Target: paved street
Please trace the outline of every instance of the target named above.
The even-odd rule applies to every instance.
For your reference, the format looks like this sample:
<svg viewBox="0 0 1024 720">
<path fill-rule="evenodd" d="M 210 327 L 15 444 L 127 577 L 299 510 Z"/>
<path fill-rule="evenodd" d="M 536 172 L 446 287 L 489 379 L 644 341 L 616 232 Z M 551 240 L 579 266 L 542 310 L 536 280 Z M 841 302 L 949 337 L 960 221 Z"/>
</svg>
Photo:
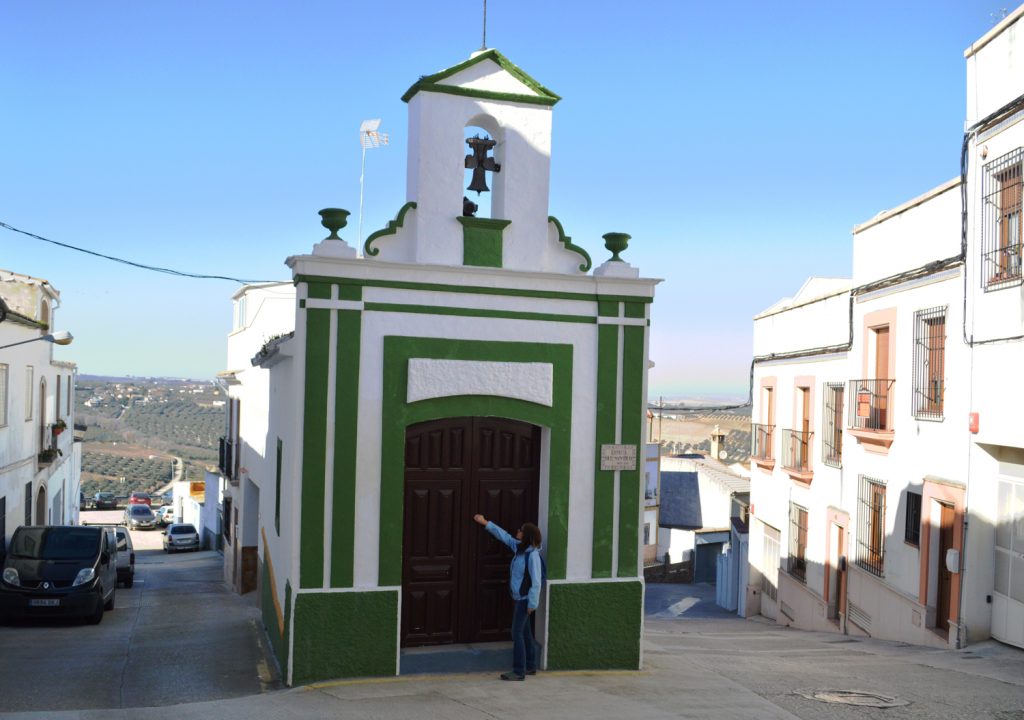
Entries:
<svg viewBox="0 0 1024 720">
<path fill-rule="evenodd" d="M 161 577 L 160 571 L 182 572 L 194 561 L 203 576 L 198 603 L 187 595 L 161 594 L 150 584 L 137 616 L 172 613 L 126 655 L 124 639 L 106 643 L 121 649 L 96 649 L 86 627 L 2 629 L 0 633 L 0 701 L 5 709 L 123 707 L 184 702 L 172 709 L 175 720 L 312 718 L 374 718 L 385 720 L 432 717 L 460 720 L 492 718 L 629 718 L 635 720 L 672 718 L 844 720 L 857 718 L 918 719 L 947 717 L 1016 720 L 1024 719 L 1024 652 L 991 641 L 957 652 L 780 628 L 762 621 L 737 619 L 714 608 L 712 586 L 653 585 L 648 588 L 643 672 L 542 672 L 525 683 L 502 683 L 493 673 L 352 680 L 261 694 L 255 671 L 260 653 L 231 646 L 252 643 L 254 627 L 217 630 L 218 638 L 205 638 L 215 627 L 203 620 L 224 613 L 235 599 L 214 588 L 213 554 L 165 559 L 174 569 L 152 565 L 162 558 L 147 558 L 147 579 Z M 820 702 L 797 693 L 816 690 L 855 691 L 891 696 L 899 706 L 879 709 Z M 4 714 L 13 718 L 137 718 L 133 710 L 49 712 Z M 11 660 L 7 647 L 38 647 L 41 634 L 50 650 L 72 648 L 71 657 L 39 666 L 35 651 Z M 85 691 L 77 678 L 74 692 L 60 687 L 90 661 L 100 666 L 88 681 L 115 686 L 107 697 Z M 61 677 L 36 693 L 20 687 L 28 678 Z M 201 681 L 190 665 L 208 652 L 211 656 Z M 159 636 L 179 632 L 176 642 L 163 642 Z M 248 623 L 255 619 L 253 608 L 246 608 Z M 49 633 L 66 632 L 59 641 Z M 110 630 L 107 619 L 98 631 Z M 227 699 L 190 702 L 219 696 Z"/>
<path fill-rule="evenodd" d="M 268 662 L 253 593 L 243 598 L 228 593 L 222 581 L 222 556 L 212 551 L 167 555 L 160 550 L 138 550 L 140 545 L 160 548 L 160 531 L 132 532 L 137 549 L 136 578 L 133 589 L 117 588 L 115 610 L 107 613 L 99 626 L 84 625 L 73 621 L 50 621 L 0 627 L 0 711 L 38 710 L 51 717 L 54 710 L 158 706 L 251 695 L 277 686 L 272 662 Z"/>
</svg>

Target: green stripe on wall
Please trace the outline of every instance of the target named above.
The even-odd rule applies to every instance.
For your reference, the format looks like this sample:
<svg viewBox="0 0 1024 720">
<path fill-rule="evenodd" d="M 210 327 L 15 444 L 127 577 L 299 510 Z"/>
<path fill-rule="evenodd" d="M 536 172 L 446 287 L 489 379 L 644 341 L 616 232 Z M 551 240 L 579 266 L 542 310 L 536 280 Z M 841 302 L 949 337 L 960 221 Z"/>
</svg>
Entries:
<svg viewBox="0 0 1024 720">
<path fill-rule="evenodd" d="M 624 316 L 627 318 L 646 318 L 646 304 L 639 302 L 625 302 Z"/>
<path fill-rule="evenodd" d="M 596 318 L 590 316 L 568 315 L 485 309 L 449 307 L 430 305 L 396 304 L 367 302 L 364 306 L 364 311 L 407 313 L 450 316 L 481 317 L 543 321 L 592 324 L 596 323 Z"/>
<path fill-rule="evenodd" d="M 614 471 L 600 471 L 601 445 L 615 443 L 617 404 L 616 394 L 618 355 L 618 339 L 619 325 L 603 325 L 598 327 L 598 348 L 595 469 L 592 556 L 592 576 L 596 578 L 610 577 L 612 573 L 612 556 L 614 509 Z"/>
<path fill-rule="evenodd" d="M 653 297 L 625 295 L 607 295 L 595 293 L 578 293 L 510 288 L 458 285 L 404 281 L 392 281 L 334 277 L 301 274 L 294 277 L 297 282 L 318 283 L 329 283 L 367 287 L 374 287 L 417 290 L 432 292 L 445 292 L 520 297 L 575 300 L 593 302 L 603 301 L 653 303 Z"/>
<path fill-rule="evenodd" d="M 404 510 L 404 454 L 405 430 L 409 425 L 449 417 L 477 416 L 502 417 L 549 428 L 550 434 L 546 560 L 550 578 L 565 578 L 567 558 L 572 411 L 572 345 L 458 340 L 434 338 L 384 337 L 384 377 L 382 421 L 379 585 L 402 585 L 402 541 Z M 450 359 L 507 362 L 547 362 L 553 365 L 553 395 L 551 408 L 515 399 L 487 396 L 466 396 L 439 398 L 406 404 L 409 358 Z"/>
<path fill-rule="evenodd" d="M 640 478 L 645 455 L 643 451 L 642 434 L 644 411 L 643 387 L 644 371 L 644 343 L 645 327 L 625 326 L 624 330 L 622 403 L 621 414 L 621 440 L 623 444 L 631 444 L 637 446 L 637 469 L 632 471 L 621 471 L 619 478 L 619 530 L 618 577 L 634 577 L 638 575 Z"/>
<path fill-rule="evenodd" d="M 355 503 L 356 499 L 356 452 L 358 436 L 358 388 L 360 357 L 361 315 L 360 311 L 338 311 L 336 358 L 333 501 L 333 518 L 331 536 L 331 587 L 353 587 Z"/>
<path fill-rule="evenodd" d="M 326 446 L 326 424 L 330 310 L 306 309 L 306 348 L 303 447 L 302 454 L 301 529 L 300 542 L 299 587 L 323 587 L 324 489 Z M 315 288 L 312 284 L 309 289 L 311 298 L 316 290 L 322 292 L 325 287 L 329 295 L 329 285 Z"/>
</svg>

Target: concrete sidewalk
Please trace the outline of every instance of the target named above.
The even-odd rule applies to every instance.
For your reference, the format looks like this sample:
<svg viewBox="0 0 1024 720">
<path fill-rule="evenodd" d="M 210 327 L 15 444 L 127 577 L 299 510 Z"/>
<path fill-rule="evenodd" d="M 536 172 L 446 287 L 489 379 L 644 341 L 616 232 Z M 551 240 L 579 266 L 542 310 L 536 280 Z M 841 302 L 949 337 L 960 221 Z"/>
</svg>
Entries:
<svg viewBox="0 0 1024 720">
<path fill-rule="evenodd" d="M 1024 652 L 990 641 L 960 652 L 793 630 L 757 621 L 728 618 L 680 620 L 648 617 L 646 623 L 644 670 L 636 672 L 542 672 L 523 683 L 502 682 L 493 674 L 422 676 L 337 682 L 234 699 L 165 707 L 155 712 L 177 720 L 323 718 L 372 718 L 395 720 L 441 717 L 450 720 L 486 718 L 645 719 L 696 718 L 704 719 L 763 718 L 846 719 L 881 716 L 882 710 L 824 703 L 795 694 L 800 689 L 857 690 L 893 696 L 909 704 L 884 710 L 885 718 L 1021 718 L 1024 707 Z M 138 709 L 6 714 L 9 718 L 138 718 Z"/>
</svg>

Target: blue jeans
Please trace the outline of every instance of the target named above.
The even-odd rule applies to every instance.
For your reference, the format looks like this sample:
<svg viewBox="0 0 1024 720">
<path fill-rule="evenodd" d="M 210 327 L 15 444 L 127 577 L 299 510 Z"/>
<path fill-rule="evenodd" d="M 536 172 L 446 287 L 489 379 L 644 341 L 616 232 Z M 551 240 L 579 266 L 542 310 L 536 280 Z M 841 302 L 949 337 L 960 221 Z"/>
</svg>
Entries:
<svg viewBox="0 0 1024 720">
<path fill-rule="evenodd" d="M 527 670 L 536 670 L 535 648 L 528 609 L 528 601 L 524 600 L 515 601 L 515 605 L 512 624 L 513 652 L 513 671 L 516 675 L 523 676 Z"/>
</svg>

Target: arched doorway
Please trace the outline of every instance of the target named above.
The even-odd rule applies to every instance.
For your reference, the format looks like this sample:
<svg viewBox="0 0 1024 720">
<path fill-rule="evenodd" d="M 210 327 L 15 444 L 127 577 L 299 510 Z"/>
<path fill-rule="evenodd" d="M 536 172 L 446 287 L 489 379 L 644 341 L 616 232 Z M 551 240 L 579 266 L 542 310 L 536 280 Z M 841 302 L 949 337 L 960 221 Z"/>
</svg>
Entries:
<svg viewBox="0 0 1024 720">
<path fill-rule="evenodd" d="M 38 492 L 36 500 L 35 521 L 35 525 L 47 525 L 47 504 L 46 491 L 45 487 L 41 487 Z"/>
<path fill-rule="evenodd" d="M 402 623 L 401 640 L 403 646 L 500 641 L 509 639 L 512 605 L 508 590 L 509 551 L 471 521 L 477 511 L 513 533 L 524 521 L 537 522 L 541 433 L 538 427 L 518 421 L 496 418 L 460 418 L 431 421 L 411 426 L 406 429 L 403 541 Z"/>
</svg>

